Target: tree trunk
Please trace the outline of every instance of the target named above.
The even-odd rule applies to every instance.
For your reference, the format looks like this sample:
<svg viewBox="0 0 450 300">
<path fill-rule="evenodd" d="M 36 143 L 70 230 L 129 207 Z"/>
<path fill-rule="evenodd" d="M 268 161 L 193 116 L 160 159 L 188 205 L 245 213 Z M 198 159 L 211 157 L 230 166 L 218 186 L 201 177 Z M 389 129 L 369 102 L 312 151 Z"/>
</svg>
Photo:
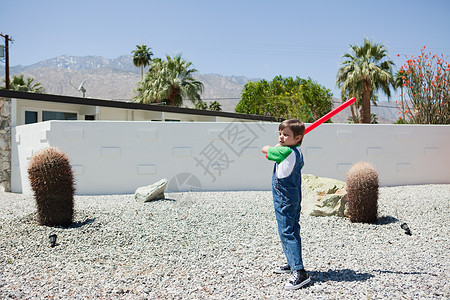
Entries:
<svg viewBox="0 0 450 300">
<path fill-rule="evenodd" d="M 371 107 L 370 103 L 371 97 L 371 92 L 370 85 L 371 84 L 366 81 L 364 83 L 364 90 L 362 94 L 362 98 L 361 109 L 362 107 L 361 123 L 368 124 L 372 123 L 371 122 L 371 110 L 370 112 Z"/>
<path fill-rule="evenodd" d="M 172 87 L 172 88 L 168 98 L 169 105 L 171 106 L 175 106 L 175 98 L 178 93 L 178 88 L 173 86 Z"/>
</svg>

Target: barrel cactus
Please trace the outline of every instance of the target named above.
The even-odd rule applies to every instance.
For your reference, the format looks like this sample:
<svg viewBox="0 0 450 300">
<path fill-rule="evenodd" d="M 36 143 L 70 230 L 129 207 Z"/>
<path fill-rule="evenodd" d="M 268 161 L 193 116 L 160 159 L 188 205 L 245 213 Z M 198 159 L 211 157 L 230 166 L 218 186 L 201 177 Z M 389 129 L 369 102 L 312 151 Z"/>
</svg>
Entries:
<svg viewBox="0 0 450 300">
<path fill-rule="evenodd" d="M 34 195 L 36 201 L 38 220 L 39 224 L 49 226 L 68 226 L 73 222 L 74 204 L 74 194 L 75 190 L 73 172 L 68 158 L 66 154 L 54 147 L 50 147 L 40 151 L 33 156 L 28 167 L 28 176 Z"/>
<path fill-rule="evenodd" d="M 347 189 L 348 212 L 351 222 L 368 223 L 373 223 L 377 221 L 378 198 L 378 189 L 379 187 L 378 174 L 374 167 L 370 163 L 364 162 L 358 162 L 351 167 L 347 173 L 346 179 Z"/>
</svg>

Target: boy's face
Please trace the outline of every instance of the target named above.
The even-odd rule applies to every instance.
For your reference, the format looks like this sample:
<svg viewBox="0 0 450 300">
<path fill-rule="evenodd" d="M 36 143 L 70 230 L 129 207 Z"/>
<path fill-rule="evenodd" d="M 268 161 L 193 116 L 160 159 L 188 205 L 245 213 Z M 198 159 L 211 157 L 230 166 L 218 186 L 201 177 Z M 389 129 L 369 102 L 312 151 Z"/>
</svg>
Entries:
<svg viewBox="0 0 450 300">
<path fill-rule="evenodd" d="M 294 137 L 294 133 L 292 131 L 289 127 L 287 127 L 282 130 L 279 131 L 279 144 L 282 146 L 294 146 L 299 143 L 302 137 L 301 135 Z"/>
</svg>

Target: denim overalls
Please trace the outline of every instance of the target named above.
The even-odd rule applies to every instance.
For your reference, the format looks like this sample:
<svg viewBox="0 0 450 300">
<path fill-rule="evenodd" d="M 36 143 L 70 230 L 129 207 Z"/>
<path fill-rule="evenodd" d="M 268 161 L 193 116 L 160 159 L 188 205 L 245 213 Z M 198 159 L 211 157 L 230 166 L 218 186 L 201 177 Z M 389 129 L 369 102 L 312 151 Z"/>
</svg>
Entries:
<svg viewBox="0 0 450 300">
<path fill-rule="evenodd" d="M 278 230 L 283 250 L 287 259 L 287 263 L 290 265 L 291 271 L 304 269 L 302 258 L 302 254 L 299 222 L 301 207 L 301 169 L 304 165 L 302 152 L 296 147 L 290 147 L 294 152 L 296 156 L 295 165 L 291 174 L 284 178 L 277 178 L 276 172 L 277 164 L 275 162 L 272 181 L 272 189 L 275 213 L 278 225 Z"/>
</svg>

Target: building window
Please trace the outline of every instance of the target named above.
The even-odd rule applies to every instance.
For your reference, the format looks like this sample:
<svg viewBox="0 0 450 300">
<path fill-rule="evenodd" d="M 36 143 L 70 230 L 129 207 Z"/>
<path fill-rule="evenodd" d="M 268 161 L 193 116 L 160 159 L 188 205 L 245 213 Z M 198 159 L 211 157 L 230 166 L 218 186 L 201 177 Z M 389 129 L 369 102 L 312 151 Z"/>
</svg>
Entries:
<svg viewBox="0 0 450 300">
<path fill-rule="evenodd" d="M 77 113 L 62 112 L 52 111 L 42 111 L 42 121 L 57 120 L 77 120 Z"/>
<path fill-rule="evenodd" d="M 25 124 L 30 124 L 39 122 L 38 121 L 38 112 L 36 111 L 25 111 Z"/>
</svg>

